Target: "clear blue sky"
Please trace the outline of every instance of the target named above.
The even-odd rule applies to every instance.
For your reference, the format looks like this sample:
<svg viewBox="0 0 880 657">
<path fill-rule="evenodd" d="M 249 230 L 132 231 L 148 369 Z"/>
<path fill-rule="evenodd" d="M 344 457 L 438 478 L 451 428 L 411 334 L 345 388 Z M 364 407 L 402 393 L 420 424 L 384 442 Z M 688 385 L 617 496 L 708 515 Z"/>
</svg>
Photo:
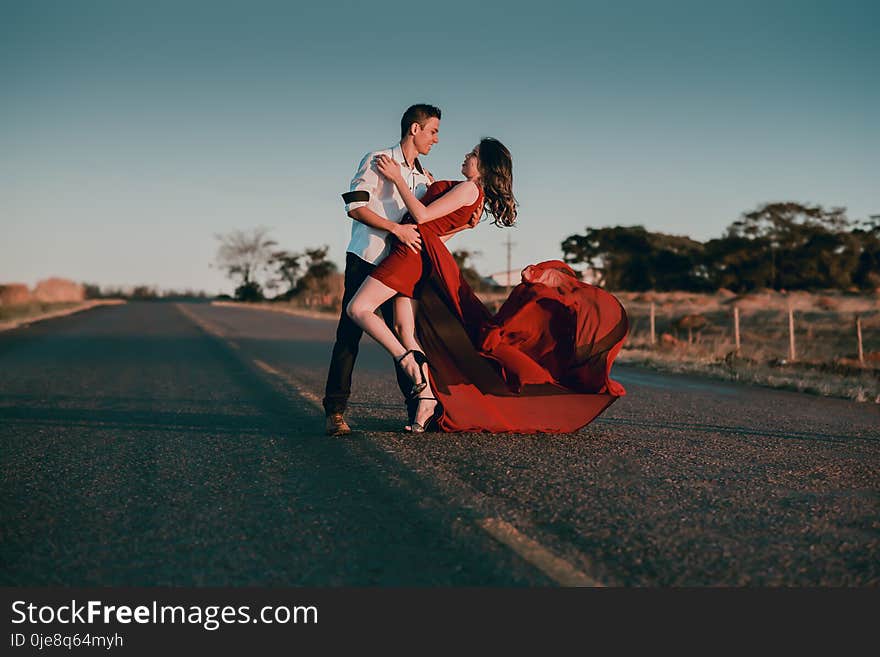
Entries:
<svg viewBox="0 0 880 657">
<path fill-rule="evenodd" d="M 720 2 L 506 2 L 368 3 L 328 0 L 306 6 L 291 2 L 0 1 L 0 282 L 27 282 L 54 275 L 103 284 L 151 284 L 229 292 L 232 286 L 211 264 L 216 250 L 215 233 L 266 224 L 282 246 L 294 250 L 326 243 L 341 266 L 350 228 L 340 197 L 364 152 L 396 142 L 401 111 L 412 102 L 431 102 L 444 110 L 439 140 L 426 164 L 440 178 L 458 178 L 461 158 L 483 136 L 499 137 L 513 152 L 521 224 L 513 231 L 515 267 L 561 256 L 560 241 L 588 226 L 643 223 L 648 228 L 705 239 L 719 235 L 740 213 L 768 200 L 790 200 L 847 206 L 852 219 L 880 213 L 880 38 L 880 3 L 864 1 Z M 483 273 L 505 269 L 504 231 L 484 224 L 449 244 L 483 252 L 475 263 Z"/>
</svg>

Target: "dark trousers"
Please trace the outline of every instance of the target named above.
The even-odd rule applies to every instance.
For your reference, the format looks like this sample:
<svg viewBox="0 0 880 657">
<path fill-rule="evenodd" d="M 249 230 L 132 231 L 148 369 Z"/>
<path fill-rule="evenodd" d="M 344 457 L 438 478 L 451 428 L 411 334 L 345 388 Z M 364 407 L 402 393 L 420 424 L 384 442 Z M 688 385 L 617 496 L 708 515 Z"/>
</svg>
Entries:
<svg viewBox="0 0 880 657">
<path fill-rule="evenodd" d="M 344 290 L 341 315 L 337 329 L 328 375 L 323 402 L 325 414 L 344 413 L 350 396 L 352 375 L 363 331 L 346 313 L 347 306 L 362 284 L 376 267 L 351 253 L 347 253 L 344 280 Z M 393 330 L 393 301 L 390 299 L 379 308 L 387 325 Z M 413 386 L 407 375 L 396 368 L 398 384 L 403 394 Z"/>
</svg>

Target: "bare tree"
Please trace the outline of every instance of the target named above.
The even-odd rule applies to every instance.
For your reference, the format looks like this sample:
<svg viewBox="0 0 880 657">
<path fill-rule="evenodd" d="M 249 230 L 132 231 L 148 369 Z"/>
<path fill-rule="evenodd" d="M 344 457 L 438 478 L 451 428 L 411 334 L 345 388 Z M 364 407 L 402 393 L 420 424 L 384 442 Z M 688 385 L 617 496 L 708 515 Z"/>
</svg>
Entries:
<svg viewBox="0 0 880 657">
<path fill-rule="evenodd" d="M 481 251 L 475 251 L 464 249 L 459 249 L 452 252 L 452 255 L 462 274 L 469 285 L 475 290 L 480 291 L 484 288 L 482 278 L 472 264 L 472 260 L 482 255 Z"/>
<path fill-rule="evenodd" d="M 299 279 L 297 285 L 298 292 L 305 293 L 306 306 L 318 305 L 331 305 L 334 292 L 333 278 L 340 278 L 336 264 L 326 259 L 330 246 L 318 247 L 305 250 L 304 255 L 308 260 L 305 273 Z"/>
<path fill-rule="evenodd" d="M 270 264 L 274 269 L 274 277 L 267 282 L 267 287 L 272 290 L 280 288 L 284 288 L 280 295 L 282 298 L 290 298 L 295 294 L 297 281 L 303 268 L 301 260 L 306 256 L 304 254 L 283 250 L 273 252 Z"/>
<path fill-rule="evenodd" d="M 225 271 L 229 278 L 240 283 L 236 289 L 236 298 L 249 300 L 262 298 L 262 288 L 258 280 L 268 267 L 272 259 L 273 249 L 278 244 L 269 238 L 270 228 L 258 227 L 247 231 L 235 230 L 226 234 L 215 234 L 220 243 L 216 257 L 217 266 Z"/>
</svg>

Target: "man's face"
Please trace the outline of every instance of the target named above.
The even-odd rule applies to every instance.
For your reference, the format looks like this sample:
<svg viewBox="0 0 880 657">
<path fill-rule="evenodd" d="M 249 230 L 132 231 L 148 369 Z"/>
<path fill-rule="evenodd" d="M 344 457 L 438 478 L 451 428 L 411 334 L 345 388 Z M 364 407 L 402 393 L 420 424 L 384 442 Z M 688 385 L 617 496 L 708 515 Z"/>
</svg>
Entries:
<svg viewBox="0 0 880 657">
<path fill-rule="evenodd" d="M 423 127 L 415 123 L 415 131 L 413 137 L 417 152 L 421 155 L 427 155 L 434 144 L 438 143 L 438 139 L 440 120 L 434 117 L 428 119 Z"/>
</svg>

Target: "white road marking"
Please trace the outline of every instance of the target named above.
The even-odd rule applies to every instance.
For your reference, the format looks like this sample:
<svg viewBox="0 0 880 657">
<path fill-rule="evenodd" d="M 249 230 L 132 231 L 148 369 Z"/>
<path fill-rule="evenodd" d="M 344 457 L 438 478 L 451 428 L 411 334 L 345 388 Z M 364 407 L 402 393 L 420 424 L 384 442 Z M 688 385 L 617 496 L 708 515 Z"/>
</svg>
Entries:
<svg viewBox="0 0 880 657">
<path fill-rule="evenodd" d="M 511 524 L 498 518 L 483 518 L 475 521 L 476 525 L 494 539 L 507 547 L 559 585 L 566 587 L 604 587 L 602 583 L 586 574 L 564 559 L 556 555 L 539 543 L 519 531 Z M 253 359 L 253 363 L 260 369 L 291 387 L 300 396 L 323 412 L 323 407 L 321 398 L 292 376 L 275 368 L 260 359 Z M 211 323 L 198 317 L 188 309 L 176 303 L 179 310 L 203 329 L 236 349 L 241 349 L 236 343 L 222 335 L 219 329 Z"/>
<path fill-rule="evenodd" d="M 513 526 L 505 521 L 497 518 L 486 518 L 475 521 L 477 526 L 499 542 L 506 546 L 526 561 L 531 564 L 560 586 L 569 587 L 603 587 L 602 583 L 579 570 L 569 562 L 556 555 L 539 543 L 520 532 Z M 295 392 L 323 411 L 322 400 L 292 377 L 278 370 L 261 360 L 254 359 L 254 363 L 265 372 L 278 378 L 293 388 Z"/>
<path fill-rule="evenodd" d="M 292 388 L 299 395 L 323 412 L 323 408 L 322 399 L 303 386 L 301 383 L 292 377 L 274 368 L 265 362 L 258 359 L 254 359 L 254 363 L 262 370 L 280 379 Z"/>
<path fill-rule="evenodd" d="M 514 527 L 503 520 L 496 518 L 487 518 L 476 521 L 478 525 L 492 537 L 508 547 L 525 560 L 530 563 L 554 581 L 564 587 L 604 587 L 602 583 L 579 570 L 569 562 L 554 554 L 538 542 L 521 533 Z"/>
<path fill-rule="evenodd" d="M 199 317 L 184 305 L 179 303 L 174 305 L 178 310 L 206 332 L 227 342 L 229 342 L 229 340 L 225 338 L 220 330 L 212 323 Z"/>
</svg>

